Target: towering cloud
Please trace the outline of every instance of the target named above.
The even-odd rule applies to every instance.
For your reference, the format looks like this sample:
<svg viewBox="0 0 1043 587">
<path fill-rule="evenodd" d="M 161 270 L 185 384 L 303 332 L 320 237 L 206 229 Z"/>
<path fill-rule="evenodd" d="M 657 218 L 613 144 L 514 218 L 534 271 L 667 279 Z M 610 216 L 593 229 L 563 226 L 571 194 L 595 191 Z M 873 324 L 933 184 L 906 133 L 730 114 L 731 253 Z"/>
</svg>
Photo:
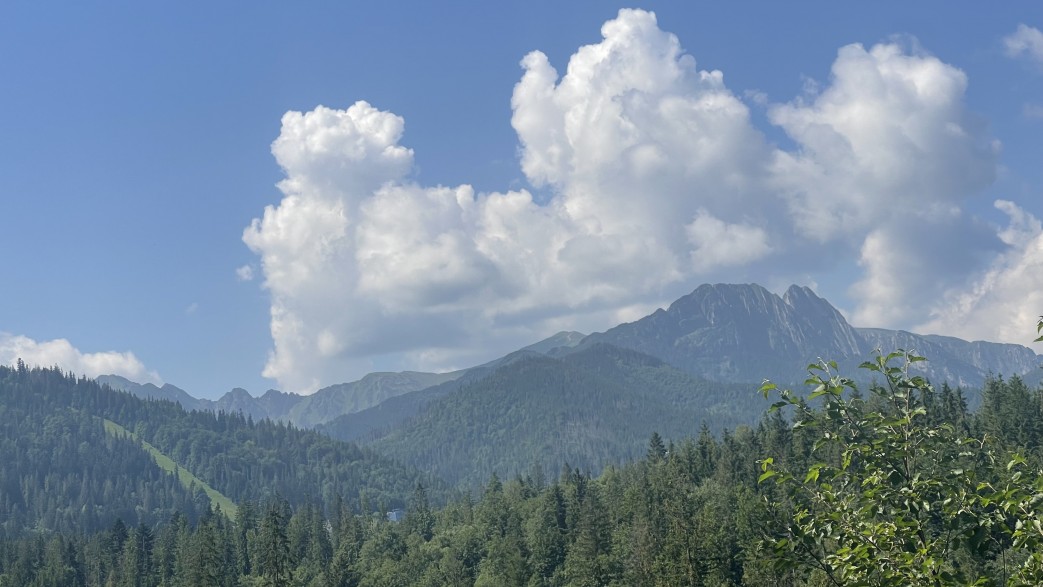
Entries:
<svg viewBox="0 0 1043 587">
<path fill-rule="evenodd" d="M 478 194 L 469 186 L 421 186 L 410 179 L 414 153 L 401 144 L 404 120 L 361 101 L 343 111 L 325 107 L 286 114 L 272 151 L 287 177 L 279 185 L 284 199 L 245 229 L 243 240 L 258 255 L 271 301 L 272 351 L 264 373 L 288 390 L 305 392 L 362 374 L 376 359 L 402 367 L 433 368 L 462 365 L 560 328 L 601 328 L 710 279 L 778 280 L 857 263 L 862 272 L 851 290 L 857 323 L 906 326 L 936 311 L 935 305 L 989 272 L 1003 271 L 1019 244 L 962 212 L 994 180 L 998 147 L 965 108 L 966 75 L 935 57 L 894 44 L 843 47 L 822 90 L 768 108 L 769 120 L 796 143 L 789 151 L 771 144 L 752 122 L 748 106 L 726 86 L 722 72 L 700 69 L 675 36 L 660 29 L 653 13 L 626 9 L 602 27 L 602 41 L 577 49 L 562 76 L 538 50 L 525 56 L 512 99 L 512 123 L 520 142 L 520 164 L 528 180 L 551 195 L 538 203 L 527 190 Z"/>
<path fill-rule="evenodd" d="M 963 73 L 931 56 L 911 54 L 894 45 L 878 45 L 867 51 L 860 44 L 841 48 L 832 69 L 832 82 L 820 94 L 772 108 L 770 118 L 801 146 L 795 153 L 777 151 L 773 177 L 787 200 L 792 221 L 801 233 L 825 243 L 836 239 L 858 245 L 864 278 L 852 286 L 851 295 L 860 302 L 853 317 L 856 323 L 883 326 L 906 326 L 924 312 L 961 274 L 951 270 L 954 261 L 980 267 L 976 252 L 996 241 L 994 236 L 963 215 L 962 205 L 994 180 L 997 148 L 966 110 L 963 101 L 967 80 Z"/>
</svg>

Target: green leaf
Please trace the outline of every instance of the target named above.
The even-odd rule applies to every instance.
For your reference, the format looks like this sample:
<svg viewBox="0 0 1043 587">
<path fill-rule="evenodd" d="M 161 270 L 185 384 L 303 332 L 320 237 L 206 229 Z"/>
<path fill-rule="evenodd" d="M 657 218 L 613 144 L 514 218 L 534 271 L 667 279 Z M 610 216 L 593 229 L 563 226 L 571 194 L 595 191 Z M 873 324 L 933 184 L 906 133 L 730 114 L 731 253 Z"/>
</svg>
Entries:
<svg viewBox="0 0 1043 587">
<path fill-rule="evenodd" d="M 759 389 L 759 391 L 766 399 L 769 392 L 773 391 L 777 389 L 777 385 L 773 383 L 768 380 L 764 380 L 762 384 Z"/>
</svg>

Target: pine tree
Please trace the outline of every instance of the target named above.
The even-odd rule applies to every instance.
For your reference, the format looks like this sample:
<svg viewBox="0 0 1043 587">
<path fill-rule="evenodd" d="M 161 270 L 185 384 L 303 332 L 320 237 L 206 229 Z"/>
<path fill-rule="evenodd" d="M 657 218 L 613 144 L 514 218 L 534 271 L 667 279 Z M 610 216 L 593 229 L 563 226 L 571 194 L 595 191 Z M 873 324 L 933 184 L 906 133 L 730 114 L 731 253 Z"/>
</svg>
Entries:
<svg viewBox="0 0 1043 587">
<path fill-rule="evenodd" d="M 259 564 L 265 587 L 285 587 L 290 584 L 291 570 L 290 549 L 286 531 L 286 519 L 283 517 L 281 499 L 277 497 L 268 504 L 260 527 Z"/>
<path fill-rule="evenodd" d="M 426 490 L 418 480 L 410 500 L 405 521 L 405 525 L 409 532 L 417 534 L 425 541 L 430 540 L 433 534 L 434 524 L 434 517 L 429 504 Z"/>
<path fill-rule="evenodd" d="M 667 451 L 662 438 L 657 432 L 653 432 L 650 438 L 647 454 L 647 458 L 649 461 L 654 463 L 659 462 L 665 458 Z"/>
<path fill-rule="evenodd" d="M 255 529 L 256 521 L 256 515 L 254 504 L 251 500 L 243 500 L 238 506 L 235 524 L 235 551 L 238 574 L 243 575 L 250 575 L 252 571 L 252 564 L 249 546 L 249 534 Z"/>
</svg>

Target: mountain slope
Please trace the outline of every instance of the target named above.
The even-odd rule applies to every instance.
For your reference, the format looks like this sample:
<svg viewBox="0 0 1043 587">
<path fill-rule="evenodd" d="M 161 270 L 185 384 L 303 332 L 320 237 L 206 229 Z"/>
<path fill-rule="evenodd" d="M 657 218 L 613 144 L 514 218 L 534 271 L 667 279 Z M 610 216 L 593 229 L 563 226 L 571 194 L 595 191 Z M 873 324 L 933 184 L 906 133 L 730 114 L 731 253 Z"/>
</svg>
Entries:
<svg viewBox="0 0 1043 587">
<path fill-rule="evenodd" d="M 752 387 L 708 383 L 694 378 L 652 357 L 609 345 L 593 345 L 558 359 L 533 353 L 519 353 L 497 366 L 492 373 L 431 402 L 416 416 L 374 443 L 373 448 L 402 462 L 422 468 L 453 483 L 473 486 L 483 483 L 492 472 L 505 476 L 524 471 L 537 463 L 551 472 L 564 464 L 596 471 L 608 464 L 632 459 L 643 454 L 652 431 L 678 438 L 696 434 L 703 422 L 716 430 L 757 419 L 762 411 Z"/>
<path fill-rule="evenodd" d="M 117 438 L 126 437 L 140 444 L 141 448 L 152 457 L 156 464 L 165 472 L 174 474 L 179 483 L 188 490 L 197 487 L 202 490 L 212 504 L 219 506 L 221 510 L 230 520 L 234 520 L 238 507 L 235 503 L 184 468 L 182 468 L 175 462 L 149 443 L 139 439 L 136 434 L 110 420 L 102 419 L 103 427 L 107 433 Z"/>
<path fill-rule="evenodd" d="M 315 429 L 336 438 L 347 441 L 365 441 L 380 437 L 421 412 L 428 403 L 452 393 L 467 385 L 471 385 L 493 373 L 499 367 L 529 355 L 555 353 L 567 354 L 586 336 L 581 333 L 563 331 L 504 356 L 474 367 L 446 374 L 443 382 L 395 396 L 358 411 L 346 413 L 316 425 Z"/>
<path fill-rule="evenodd" d="M 496 361 L 468 369 L 457 378 L 429 387 L 409 392 L 389 398 L 378 404 L 360 411 L 344 414 L 316 426 L 314 430 L 327 434 L 336 439 L 352 442 L 356 441 L 361 442 L 381 437 L 393 429 L 419 414 L 429 403 L 483 379 L 493 372 L 497 366 L 519 355 L 536 354 L 525 351 L 519 351 Z"/>
<path fill-rule="evenodd" d="M 434 386 L 460 377 L 464 373 L 460 371 L 449 373 L 430 373 L 406 371 L 395 373 L 387 372 L 371 373 L 357 381 L 330 386 L 319 390 L 314 394 L 306 396 L 289 410 L 283 418 L 298 426 L 309 428 L 328 422 L 341 415 L 354 413 L 376 405 L 387 399 L 410 392 Z"/>
</svg>

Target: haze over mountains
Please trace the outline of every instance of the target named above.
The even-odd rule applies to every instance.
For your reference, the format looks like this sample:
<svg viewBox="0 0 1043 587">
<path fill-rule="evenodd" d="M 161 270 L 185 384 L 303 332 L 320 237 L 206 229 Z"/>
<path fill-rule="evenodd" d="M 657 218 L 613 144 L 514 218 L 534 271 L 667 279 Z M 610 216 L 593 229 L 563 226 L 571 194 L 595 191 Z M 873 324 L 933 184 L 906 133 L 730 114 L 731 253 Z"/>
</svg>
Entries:
<svg viewBox="0 0 1043 587">
<path fill-rule="evenodd" d="M 558 357 L 572 349 L 603 343 L 643 353 L 705 380 L 729 383 L 759 383 L 766 378 L 784 382 L 801 382 L 806 364 L 820 358 L 835 360 L 850 371 L 876 350 L 914 349 L 929 359 L 924 373 L 934 381 L 977 388 L 989 374 L 1031 376 L 1040 366 L 1041 358 L 1023 345 L 985 342 L 875 328 L 852 327 L 837 309 L 807 287 L 791 286 L 781 297 L 756 284 L 704 284 L 669 306 L 639 320 L 586 336 L 576 332 L 562 332 L 521 350 Z M 98 381 L 142 397 L 172 400 L 189 410 L 240 411 L 252 417 L 286 421 L 302 427 L 312 427 L 332 421 L 339 416 L 367 410 L 395 397 L 456 381 L 470 369 L 446 373 L 371 373 L 357 381 L 329 386 L 307 397 L 271 390 L 256 398 L 238 387 L 216 400 L 198 399 L 174 385 L 139 384 L 117 376 L 102 376 Z M 480 367 L 487 371 L 498 363 L 494 361 Z"/>
</svg>

